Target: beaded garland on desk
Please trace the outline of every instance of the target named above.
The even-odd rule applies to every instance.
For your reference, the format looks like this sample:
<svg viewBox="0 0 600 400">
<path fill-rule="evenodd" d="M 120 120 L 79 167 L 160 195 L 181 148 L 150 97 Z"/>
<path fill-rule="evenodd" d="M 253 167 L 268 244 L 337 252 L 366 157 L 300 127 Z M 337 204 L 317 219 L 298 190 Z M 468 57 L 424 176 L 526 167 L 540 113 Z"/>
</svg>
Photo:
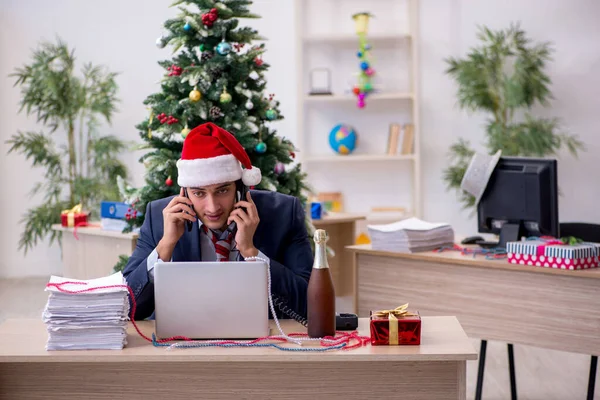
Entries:
<svg viewBox="0 0 600 400">
<path fill-rule="evenodd" d="M 463 255 L 472 255 L 474 259 L 478 255 L 484 255 L 486 259 L 494 260 L 495 259 L 503 259 L 507 258 L 507 254 L 506 249 L 500 248 L 488 249 L 480 248 L 476 248 L 472 249 L 470 248 L 462 247 L 454 243 L 453 246 L 442 246 L 434 252 L 455 251 L 459 251 Z"/>
<path fill-rule="evenodd" d="M 276 315 L 271 294 L 271 278 L 270 269 L 268 269 L 268 281 L 269 305 L 275 322 L 280 334 L 263 337 L 252 340 L 239 341 L 233 340 L 194 340 L 183 336 L 179 336 L 162 339 L 157 339 L 154 333 L 151 338 L 143 334 L 137 325 L 133 317 L 136 310 L 136 303 L 133 291 L 129 285 L 110 285 L 78 290 L 68 290 L 61 287 L 66 284 L 86 285 L 86 282 L 74 282 L 48 283 L 46 287 L 55 287 L 61 292 L 74 294 L 88 292 L 95 290 L 114 288 L 127 288 L 132 304 L 130 315 L 130 319 L 138 335 L 156 347 L 179 348 L 202 347 L 272 347 L 284 351 L 309 352 L 321 352 L 335 350 L 349 350 L 367 345 L 371 337 L 361 336 L 355 331 L 351 332 L 336 332 L 336 337 L 310 338 L 306 333 L 295 333 L 285 334 Z M 302 342 L 319 342 L 321 347 L 285 347 L 277 343 L 265 343 L 266 341 L 289 342 L 302 346 Z M 247 257 L 245 261 L 262 261 L 269 265 L 266 260 L 259 257 Z M 356 343 L 350 343 L 353 339 Z"/>
</svg>

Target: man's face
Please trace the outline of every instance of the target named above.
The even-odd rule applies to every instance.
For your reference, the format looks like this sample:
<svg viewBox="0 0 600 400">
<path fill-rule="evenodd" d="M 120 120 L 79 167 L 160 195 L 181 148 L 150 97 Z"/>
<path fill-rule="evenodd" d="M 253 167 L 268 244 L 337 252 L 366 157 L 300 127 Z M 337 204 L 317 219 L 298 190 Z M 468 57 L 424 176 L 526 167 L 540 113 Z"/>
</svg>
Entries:
<svg viewBox="0 0 600 400">
<path fill-rule="evenodd" d="M 232 211 L 236 202 L 236 186 L 234 182 L 216 184 L 197 188 L 188 188 L 188 195 L 200 220 L 210 229 L 215 230 L 223 230 L 226 226 L 227 219 Z"/>
</svg>

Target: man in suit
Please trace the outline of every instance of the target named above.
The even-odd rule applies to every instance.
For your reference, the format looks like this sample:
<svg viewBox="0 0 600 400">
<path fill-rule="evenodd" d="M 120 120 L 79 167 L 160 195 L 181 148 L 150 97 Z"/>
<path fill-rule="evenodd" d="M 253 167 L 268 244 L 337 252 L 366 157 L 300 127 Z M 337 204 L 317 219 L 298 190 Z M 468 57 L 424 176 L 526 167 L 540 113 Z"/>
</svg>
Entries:
<svg viewBox="0 0 600 400">
<path fill-rule="evenodd" d="M 302 316 L 306 316 L 308 282 L 312 266 L 313 256 L 305 225 L 303 208 L 297 198 L 275 192 L 249 190 L 245 199 L 237 199 L 236 185 L 255 186 L 262 180 L 260 170 L 252 165 L 246 152 L 232 134 L 210 122 L 194 128 L 185 139 L 181 158 L 177 163 L 180 194 L 151 202 L 147 205 L 144 223 L 141 228 L 136 247 L 123 272 L 128 284 L 133 290 L 137 305 L 135 320 L 144 319 L 153 315 L 154 305 L 153 269 L 156 263 L 168 261 L 233 261 L 256 257 L 266 259 L 270 266 L 273 296 L 285 301 L 287 306 Z M 237 232 L 221 238 L 231 221 L 237 223 Z M 193 225 L 190 231 L 186 226 L 188 222 Z"/>
</svg>

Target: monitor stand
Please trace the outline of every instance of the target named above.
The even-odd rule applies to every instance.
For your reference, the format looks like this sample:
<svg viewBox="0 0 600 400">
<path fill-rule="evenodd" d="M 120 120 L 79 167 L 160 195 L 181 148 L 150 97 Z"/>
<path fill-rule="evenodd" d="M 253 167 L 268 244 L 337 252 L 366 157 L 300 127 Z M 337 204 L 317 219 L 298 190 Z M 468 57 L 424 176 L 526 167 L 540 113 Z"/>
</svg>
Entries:
<svg viewBox="0 0 600 400">
<path fill-rule="evenodd" d="M 509 242 L 519 241 L 521 237 L 526 234 L 523 222 L 517 223 L 507 223 L 502 226 L 500 233 L 498 242 L 478 241 L 477 243 L 480 247 L 485 248 L 495 248 L 506 249 L 506 244 Z"/>
</svg>

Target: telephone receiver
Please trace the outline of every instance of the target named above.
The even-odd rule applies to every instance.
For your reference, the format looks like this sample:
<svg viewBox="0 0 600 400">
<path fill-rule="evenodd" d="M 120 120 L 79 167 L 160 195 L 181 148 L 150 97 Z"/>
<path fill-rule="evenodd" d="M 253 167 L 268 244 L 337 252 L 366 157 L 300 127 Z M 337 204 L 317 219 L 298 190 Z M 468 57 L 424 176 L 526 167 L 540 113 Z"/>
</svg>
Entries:
<svg viewBox="0 0 600 400">
<path fill-rule="evenodd" d="M 186 221 L 187 228 L 188 232 L 191 232 L 193 224 L 194 223 L 190 221 Z M 184 188 L 184 196 L 189 199 L 190 199 L 188 193 L 187 188 Z M 192 203 L 191 207 L 194 212 L 195 212 L 195 210 Z"/>
<path fill-rule="evenodd" d="M 242 200 L 246 200 L 248 188 L 240 179 L 236 183 L 236 203 Z M 224 241 L 228 237 L 230 233 L 235 236 L 237 229 L 237 225 L 235 221 L 232 221 L 226 229 L 224 230 L 219 239 Z M 245 212 L 246 208 L 241 207 Z"/>
</svg>

